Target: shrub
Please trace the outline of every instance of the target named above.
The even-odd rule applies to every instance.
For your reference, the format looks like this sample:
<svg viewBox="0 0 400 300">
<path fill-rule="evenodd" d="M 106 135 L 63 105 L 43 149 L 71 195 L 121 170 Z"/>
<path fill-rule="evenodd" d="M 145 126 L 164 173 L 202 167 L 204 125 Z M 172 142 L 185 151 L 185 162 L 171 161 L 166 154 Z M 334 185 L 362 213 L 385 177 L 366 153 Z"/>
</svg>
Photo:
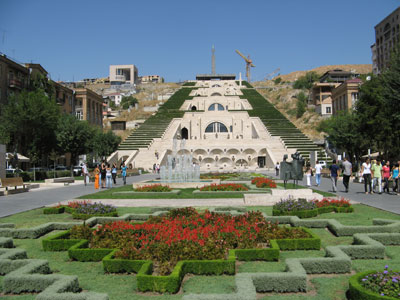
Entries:
<svg viewBox="0 0 400 300">
<path fill-rule="evenodd" d="M 111 205 L 99 203 L 95 202 L 96 203 L 85 202 L 87 203 L 81 203 L 77 208 L 76 206 L 75 211 L 77 214 L 96 215 L 108 214 L 111 213 L 116 212 L 116 207 L 115 207 Z"/>
<path fill-rule="evenodd" d="M 135 188 L 134 191 L 139 192 L 169 192 L 173 190 L 168 186 L 166 186 L 159 184 L 154 184 L 152 185 L 147 185 Z"/>
<path fill-rule="evenodd" d="M 263 177 L 255 177 L 251 182 L 251 183 L 256 185 L 257 188 L 276 188 L 277 186 L 274 180 Z"/>
<path fill-rule="evenodd" d="M 70 231 L 70 239 L 83 239 L 90 240 L 93 234 L 93 231 L 88 225 L 84 224 L 85 225 L 77 225 L 72 227 Z"/>
<path fill-rule="evenodd" d="M 280 83 L 281 83 L 282 79 L 281 77 L 276 77 L 278 78 L 274 79 L 274 84 L 277 85 Z"/>
<path fill-rule="evenodd" d="M 346 200 L 346 199 L 342 197 L 341 199 L 324 198 L 321 200 L 314 200 L 315 203 L 318 208 L 333 206 L 336 207 L 351 207 L 350 200 Z"/>
<path fill-rule="evenodd" d="M 313 210 L 317 208 L 317 207 L 316 203 L 312 201 L 308 201 L 305 199 L 299 199 L 297 200 L 292 197 L 287 198 L 289 199 L 281 199 L 281 201 L 277 203 L 273 206 L 273 209 L 285 212 L 300 211 L 309 210 Z"/>
<path fill-rule="evenodd" d="M 212 185 L 205 186 L 201 188 L 200 187 L 200 191 L 248 191 L 248 189 L 245 185 L 241 184 L 210 184 Z"/>
<path fill-rule="evenodd" d="M 369 274 L 362 278 L 360 282 L 363 287 L 377 294 L 377 295 L 398 298 L 400 299 L 400 272 L 396 272 L 392 270 L 388 270 L 388 265 L 386 265 L 383 271 L 379 271 Z"/>
</svg>

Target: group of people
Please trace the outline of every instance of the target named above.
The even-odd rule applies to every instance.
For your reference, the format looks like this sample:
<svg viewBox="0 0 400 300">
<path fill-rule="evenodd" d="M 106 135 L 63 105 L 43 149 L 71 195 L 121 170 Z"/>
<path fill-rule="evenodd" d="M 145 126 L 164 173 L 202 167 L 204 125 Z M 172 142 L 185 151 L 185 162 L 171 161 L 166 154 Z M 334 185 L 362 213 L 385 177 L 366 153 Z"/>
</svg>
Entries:
<svg viewBox="0 0 400 300">
<path fill-rule="evenodd" d="M 160 173 L 160 165 L 155 163 L 153 165 L 153 173 Z"/>
<path fill-rule="evenodd" d="M 393 184 L 392 191 L 398 194 L 400 193 L 399 184 L 399 169 L 400 161 L 399 161 L 391 166 L 389 161 L 383 162 L 379 159 L 371 161 L 368 157 L 362 165 L 361 172 L 362 178 L 363 176 L 365 194 L 368 194 L 368 187 L 369 189 L 369 193 L 372 194 L 376 192 L 382 195 L 382 188 L 383 192 L 390 193 L 389 188 L 389 181 L 393 179 Z M 381 186 L 383 181 L 383 187 Z M 378 191 L 375 190 L 378 189 Z"/>
<path fill-rule="evenodd" d="M 106 162 L 102 162 L 101 165 L 96 165 L 96 166 L 93 172 L 94 178 L 95 178 L 94 183 L 95 189 L 104 188 L 112 188 L 112 186 L 117 184 L 116 180 L 118 171 L 117 164 L 115 163 L 111 164 Z M 89 180 L 89 174 L 88 169 L 85 163 L 82 166 L 82 172 L 84 179 L 85 185 L 87 185 Z M 124 162 L 120 166 L 121 173 L 123 180 L 123 184 L 126 185 L 127 168 Z"/>
</svg>

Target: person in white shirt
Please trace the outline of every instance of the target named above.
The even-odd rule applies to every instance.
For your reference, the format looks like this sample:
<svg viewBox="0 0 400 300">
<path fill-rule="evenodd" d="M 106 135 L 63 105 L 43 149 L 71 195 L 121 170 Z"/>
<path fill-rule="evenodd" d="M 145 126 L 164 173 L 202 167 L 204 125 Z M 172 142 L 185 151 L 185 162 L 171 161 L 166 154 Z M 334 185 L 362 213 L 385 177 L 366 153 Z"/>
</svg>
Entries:
<svg viewBox="0 0 400 300">
<path fill-rule="evenodd" d="M 372 194 L 371 175 L 371 165 L 370 160 L 368 157 L 365 162 L 362 165 L 361 172 L 363 176 L 364 180 L 365 195 L 366 194 L 368 194 L 367 190 L 367 186 L 369 186 L 369 193 Z"/>
<path fill-rule="evenodd" d="M 322 166 L 319 162 L 318 160 L 316 163 L 315 169 L 315 173 L 316 177 L 315 175 L 316 185 L 319 186 L 320 186 L 321 182 L 321 174 Z"/>
<path fill-rule="evenodd" d="M 86 163 L 83 163 L 82 166 L 82 171 L 84 179 L 84 181 L 85 187 L 87 185 L 89 177 L 88 169 Z"/>
</svg>

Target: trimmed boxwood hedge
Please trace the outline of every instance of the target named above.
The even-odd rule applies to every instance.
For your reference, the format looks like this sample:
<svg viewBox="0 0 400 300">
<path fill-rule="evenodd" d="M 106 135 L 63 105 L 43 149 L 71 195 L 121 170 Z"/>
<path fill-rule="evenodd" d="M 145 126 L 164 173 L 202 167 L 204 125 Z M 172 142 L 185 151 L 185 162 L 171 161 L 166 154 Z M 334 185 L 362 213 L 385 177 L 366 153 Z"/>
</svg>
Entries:
<svg viewBox="0 0 400 300">
<path fill-rule="evenodd" d="M 273 209 L 273 216 L 296 216 L 300 218 L 310 218 L 315 217 L 321 214 L 326 213 L 334 212 L 341 213 L 350 213 L 354 211 L 354 208 L 350 206 L 351 207 L 343 207 L 329 206 L 325 206 L 327 207 L 316 208 L 311 210 L 293 211 L 283 211 L 275 209 Z"/>
<path fill-rule="evenodd" d="M 361 285 L 361 279 L 368 275 L 369 274 L 376 273 L 376 271 L 367 271 L 359 273 L 358 273 L 349 278 L 349 286 L 348 295 L 349 299 L 356 300 L 398 300 L 398 298 L 391 297 L 387 296 L 382 296 L 371 291 L 367 289 Z"/>
<path fill-rule="evenodd" d="M 70 207 L 65 205 L 61 205 L 63 206 L 53 207 L 48 207 L 43 209 L 43 213 L 46 214 L 60 214 L 66 212 L 72 214 L 73 219 L 87 220 L 88 219 L 94 217 L 118 217 L 118 212 L 116 211 L 108 213 L 102 214 L 81 214 L 76 212 L 76 209 Z"/>
</svg>

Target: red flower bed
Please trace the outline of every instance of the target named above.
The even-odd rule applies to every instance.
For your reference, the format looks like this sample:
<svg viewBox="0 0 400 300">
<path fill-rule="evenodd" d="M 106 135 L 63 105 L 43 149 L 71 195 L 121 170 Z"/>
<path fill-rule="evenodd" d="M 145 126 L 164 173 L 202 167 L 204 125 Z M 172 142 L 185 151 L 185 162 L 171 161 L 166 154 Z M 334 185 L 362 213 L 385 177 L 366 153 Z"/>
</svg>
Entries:
<svg viewBox="0 0 400 300">
<path fill-rule="evenodd" d="M 252 179 L 251 183 L 256 185 L 257 188 L 276 188 L 277 186 L 274 180 L 263 177 L 257 177 L 253 179 Z"/>
<path fill-rule="evenodd" d="M 68 207 L 73 208 L 75 209 L 80 207 L 82 206 L 86 206 L 92 203 L 88 200 L 86 200 L 80 201 L 76 200 L 74 201 L 69 201 L 67 205 Z"/>
<path fill-rule="evenodd" d="M 200 191 L 248 191 L 248 189 L 245 185 L 241 184 L 234 184 L 230 183 L 228 184 L 213 184 L 200 188 Z"/>
<path fill-rule="evenodd" d="M 159 184 L 153 184 L 151 185 L 146 185 L 139 187 L 135 188 L 134 191 L 139 192 L 169 192 L 173 190 L 168 186 L 166 186 Z"/>
<path fill-rule="evenodd" d="M 324 198 L 321 200 L 314 200 L 318 208 L 330 206 L 341 207 L 351 207 L 350 200 L 346 200 L 345 198 L 338 199 L 328 198 Z"/>
<path fill-rule="evenodd" d="M 99 226 L 93 232 L 90 242 L 90 248 L 116 248 L 120 249 L 116 254 L 116 258 L 131 259 L 147 259 L 155 261 L 158 274 L 168 274 L 179 259 L 221 259 L 225 258 L 229 249 L 242 249 L 259 248 L 268 246 L 271 239 L 293 238 L 304 238 L 310 236 L 301 229 L 280 226 L 276 223 L 267 222 L 260 212 L 251 212 L 238 216 L 233 216 L 206 211 L 201 214 L 192 208 L 185 208 L 178 210 L 174 210 L 164 217 L 153 217 L 141 224 L 134 224 L 123 221 L 119 221 Z"/>
</svg>

